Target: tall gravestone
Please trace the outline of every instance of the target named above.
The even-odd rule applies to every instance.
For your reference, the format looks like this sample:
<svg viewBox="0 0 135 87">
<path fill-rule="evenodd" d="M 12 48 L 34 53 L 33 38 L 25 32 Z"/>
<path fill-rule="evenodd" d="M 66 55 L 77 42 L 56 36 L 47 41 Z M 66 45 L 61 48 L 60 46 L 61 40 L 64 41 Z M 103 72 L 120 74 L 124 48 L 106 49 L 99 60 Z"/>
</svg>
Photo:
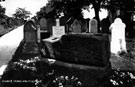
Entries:
<svg viewBox="0 0 135 87">
<path fill-rule="evenodd" d="M 91 19 L 89 22 L 89 32 L 92 33 L 98 33 L 97 27 L 98 25 L 98 23 L 96 19 Z"/>
<path fill-rule="evenodd" d="M 75 19 L 72 24 L 71 26 L 73 34 L 74 33 L 81 33 L 81 26 L 80 22 L 76 19 Z"/>
<path fill-rule="evenodd" d="M 33 21 L 29 21 L 25 23 L 27 24 L 24 25 L 24 40 L 26 43 L 29 42 L 37 42 L 37 31 L 35 25 Z"/>
<path fill-rule="evenodd" d="M 45 18 L 41 18 L 40 21 L 40 30 L 47 31 L 47 20 Z"/>
<path fill-rule="evenodd" d="M 114 21 L 114 23 L 112 23 L 110 27 L 111 31 L 111 52 L 117 54 L 120 52 L 124 51 L 127 52 L 126 47 L 125 34 L 125 29 L 126 25 L 124 24 L 120 18 L 116 18 Z"/>
<path fill-rule="evenodd" d="M 38 54 L 39 53 L 38 49 L 37 38 L 37 30 L 34 22 L 30 20 L 31 21 L 26 22 L 26 24 L 24 26 L 24 44 L 22 50 L 23 53 L 25 54 L 25 53 L 30 55 L 31 53 L 31 56 L 34 56 L 34 54 Z"/>
</svg>

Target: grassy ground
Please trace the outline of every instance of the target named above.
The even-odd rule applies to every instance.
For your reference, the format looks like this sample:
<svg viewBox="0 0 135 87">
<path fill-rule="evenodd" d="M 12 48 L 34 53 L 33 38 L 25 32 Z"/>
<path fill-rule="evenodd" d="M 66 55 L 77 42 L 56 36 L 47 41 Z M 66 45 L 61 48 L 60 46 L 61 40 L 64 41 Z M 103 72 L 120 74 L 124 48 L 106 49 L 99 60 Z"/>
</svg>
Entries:
<svg viewBox="0 0 135 87">
<path fill-rule="evenodd" d="M 126 56 L 129 54 L 126 54 L 122 56 L 118 56 L 112 55 L 110 59 L 112 66 L 113 69 L 128 70 L 132 70 L 135 71 L 135 62 L 133 61 L 135 61 L 132 57 L 131 59 L 130 56 Z M 133 39 L 127 39 L 126 42 L 127 42 L 126 45 L 128 51 L 130 51 L 132 48 L 133 41 L 132 43 Z"/>
</svg>

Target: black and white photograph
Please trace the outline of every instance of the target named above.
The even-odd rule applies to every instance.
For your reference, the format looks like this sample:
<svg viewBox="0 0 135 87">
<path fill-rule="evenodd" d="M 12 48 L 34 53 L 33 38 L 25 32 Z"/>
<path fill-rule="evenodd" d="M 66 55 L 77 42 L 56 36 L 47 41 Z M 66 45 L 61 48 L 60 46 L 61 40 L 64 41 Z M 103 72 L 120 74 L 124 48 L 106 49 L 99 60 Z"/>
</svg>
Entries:
<svg viewBox="0 0 135 87">
<path fill-rule="evenodd" d="M 0 0 L 0 87 L 135 87 L 135 0 Z"/>
</svg>

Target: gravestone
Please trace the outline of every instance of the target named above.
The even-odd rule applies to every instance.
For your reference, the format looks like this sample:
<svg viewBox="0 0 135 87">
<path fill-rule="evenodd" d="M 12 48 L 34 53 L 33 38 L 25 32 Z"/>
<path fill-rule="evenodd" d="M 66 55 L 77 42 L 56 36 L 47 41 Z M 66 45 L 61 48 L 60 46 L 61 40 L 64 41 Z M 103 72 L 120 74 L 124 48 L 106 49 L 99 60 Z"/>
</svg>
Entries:
<svg viewBox="0 0 135 87">
<path fill-rule="evenodd" d="M 65 34 L 65 26 L 60 26 L 60 20 L 58 19 L 56 19 L 56 26 L 52 26 L 52 33 L 53 35 L 52 36 L 56 37 L 60 37 Z"/>
<path fill-rule="evenodd" d="M 35 25 L 33 21 L 29 20 L 31 21 L 26 22 L 26 24 L 24 26 L 24 44 L 22 48 L 22 53 L 25 54 L 25 53 L 30 55 L 30 54 L 34 55 L 32 54 L 38 54 L 38 50 L 37 37 L 37 30 Z"/>
<path fill-rule="evenodd" d="M 24 28 L 24 40 L 26 43 L 29 42 L 37 42 L 37 31 L 34 23 L 32 22 L 34 21 L 29 21 L 25 23 Z"/>
<path fill-rule="evenodd" d="M 47 20 L 45 18 L 41 18 L 39 22 L 39 24 L 40 28 L 38 29 L 40 29 L 38 34 L 42 35 L 40 36 L 42 40 L 43 39 L 47 38 L 51 35 L 50 34 L 47 29 Z M 35 19 L 35 21 L 36 21 L 36 20 Z"/>
<path fill-rule="evenodd" d="M 100 34 L 92 35 L 88 34 L 84 34 L 80 33 L 82 34 L 68 34 L 64 35 L 59 39 L 61 40 L 55 39 L 53 41 L 47 40 L 44 41 L 43 53 L 46 59 L 47 58 L 56 58 L 54 59 L 59 60 L 72 63 L 76 63 L 88 65 L 95 66 L 105 66 L 108 62 L 110 58 L 110 47 L 109 36 L 105 34 L 105 35 Z"/>
<path fill-rule="evenodd" d="M 65 34 L 65 26 L 53 26 L 53 36 L 56 37 L 60 37 Z"/>
<path fill-rule="evenodd" d="M 81 24 L 80 23 L 76 18 L 71 25 L 72 31 L 74 33 L 81 33 Z"/>
<path fill-rule="evenodd" d="M 45 18 L 41 18 L 40 21 L 40 30 L 47 31 L 47 20 Z"/>
<path fill-rule="evenodd" d="M 126 47 L 125 34 L 125 29 L 126 25 L 124 24 L 120 18 L 116 18 L 114 21 L 114 23 L 112 23 L 110 27 L 111 31 L 111 52 L 115 54 L 119 54 L 118 53 L 123 51 L 127 52 Z"/>
<path fill-rule="evenodd" d="M 98 33 L 97 27 L 98 25 L 98 23 L 96 19 L 91 19 L 89 22 L 89 32 L 95 34 L 93 33 Z"/>
</svg>

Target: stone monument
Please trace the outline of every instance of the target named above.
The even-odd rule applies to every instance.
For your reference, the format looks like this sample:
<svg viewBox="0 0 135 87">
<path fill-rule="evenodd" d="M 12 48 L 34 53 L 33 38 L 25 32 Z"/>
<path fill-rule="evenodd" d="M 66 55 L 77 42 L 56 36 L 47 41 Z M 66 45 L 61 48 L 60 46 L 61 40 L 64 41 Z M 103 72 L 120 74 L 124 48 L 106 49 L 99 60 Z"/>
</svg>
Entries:
<svg viewBox="0 0 135 87">
<path fill-rule="evenodd" d="M 29 42 L 37 42 L 37 31 L 34 23 L 32 22 L 34 21 L 30 21 L 26 22 L 26 24 L 24 26 L 24 40 L 26 43 Z"/>
<path fill-rule="evenodd" d="M 123 51 L 127 52 L 126 46 L 125 35 L 125 29 L 126 25 L 124 24 L 120 18 L 116 18 L 114 21 L 114 23 L 112 23 L 110 27 L 111 31 L 111 52 L 115 54 L 118 54 Z"/>
<path fill-rule="evenodd" d="M 98 23 L 96 19 L 91 19 L 89 22 L 89 32 L 95 34 L 93 33 L 98 33 L 97 27 L 98 29 Z"/>
<path fill-rule="evenodd" d="M 81 24 L 80 23 L 76 18 L 71 25 L 72 31 L 74 33 L 81 33 Z"/>
<path fill-rule="evenodd" d="M 41 18 L 40 21 L 40 30 L 43 31 L 47 31 L 47 20 L 45 18 Z"/>
</svg>

